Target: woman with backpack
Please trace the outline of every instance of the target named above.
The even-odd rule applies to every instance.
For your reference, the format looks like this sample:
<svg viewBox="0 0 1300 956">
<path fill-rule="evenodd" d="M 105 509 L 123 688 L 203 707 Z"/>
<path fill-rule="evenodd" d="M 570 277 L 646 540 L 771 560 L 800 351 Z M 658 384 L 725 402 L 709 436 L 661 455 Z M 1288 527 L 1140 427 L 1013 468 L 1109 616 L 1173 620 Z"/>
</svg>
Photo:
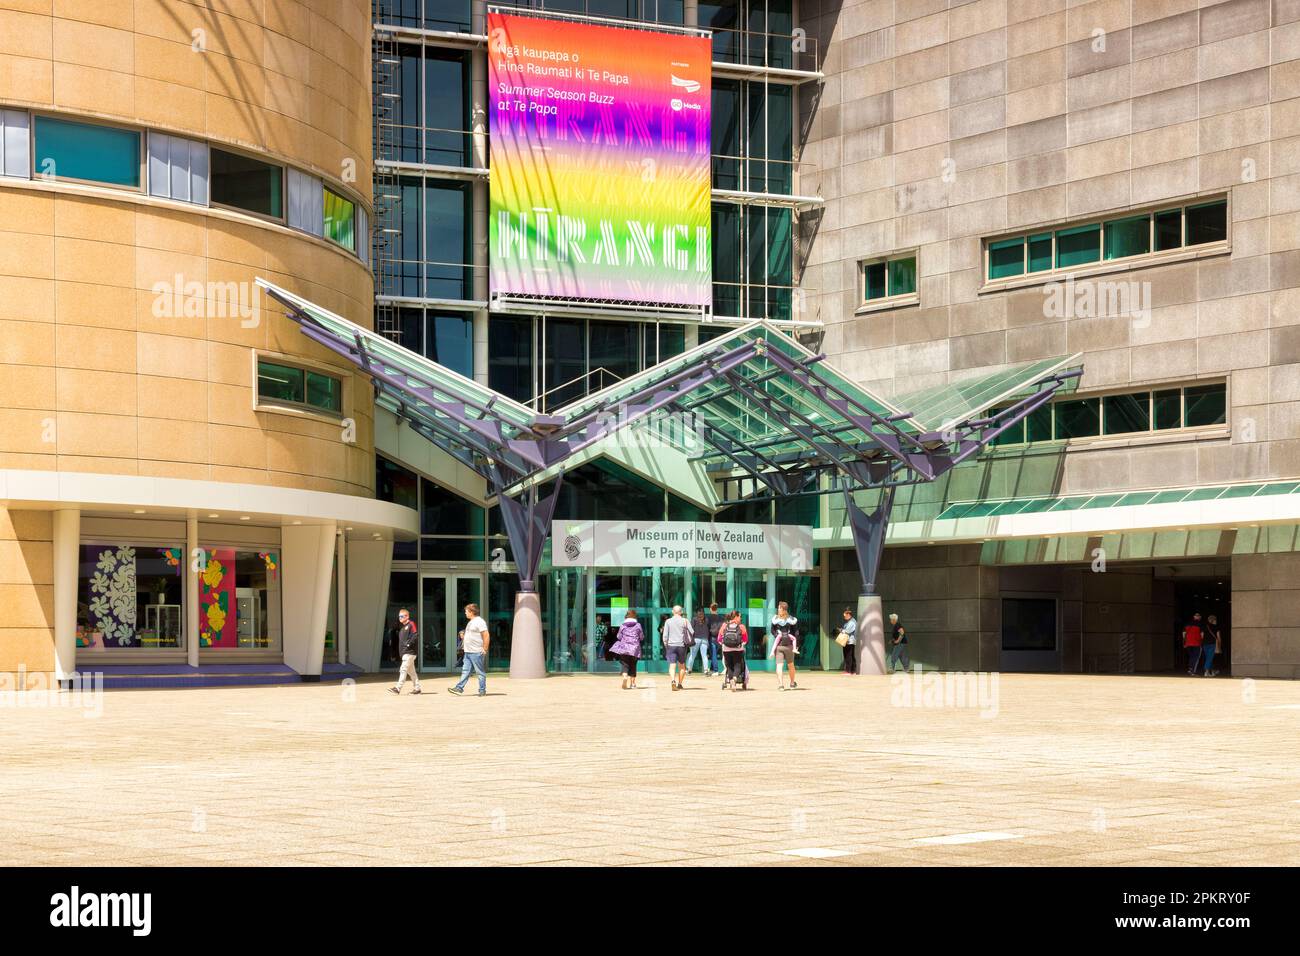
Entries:
<svg viewBox="0 0 1300 956">
<path fill-rule="evenodd" d="M 747 630 L 741 620 L 740 611 L 733 611 L 719 629 L 717 639 L 725 665 L 725 673 L 722 689 L 726 690 L 730 686 L 734 693 L 739 683 L 739 689 L 747 690 L 748 681 L 745 655 L 748 638 Z"/>
<path fill-rule="evenodd" d="M 637 663 L 641 655 L 641 645 L 643 637 L 643 631 L 634 609 L 629 608 L 623 621 L 618 630 L 614 642 L 609 649 L 609 654 L 620 662 L 622 674 L 622 689 L 636 689 Z"/>
<path fill-rule="evenodd" d="M 775 660 L 780 691 L 786 689 L 782 664 L 788 665 L 790 689 L 797 688 L 795 662 L 798 652 L 798 640 L 800 636 L 797 619 L 789 615 L 787 602 L 781 601 L 778 605 L 777 615 L 773 619 L 769 629 L 773 640 L 771 653 Z"/>
</svg>

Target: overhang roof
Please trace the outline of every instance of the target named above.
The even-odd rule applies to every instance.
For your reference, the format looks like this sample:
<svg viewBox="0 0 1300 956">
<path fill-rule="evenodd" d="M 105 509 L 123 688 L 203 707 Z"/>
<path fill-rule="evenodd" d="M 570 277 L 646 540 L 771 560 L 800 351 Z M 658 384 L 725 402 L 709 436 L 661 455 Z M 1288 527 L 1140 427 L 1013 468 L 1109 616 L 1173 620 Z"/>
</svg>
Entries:
<svg viewBox="0 0 1300 956">
<path fill-rule="evenodd" d="M 816 354 L 765 321 L 731 330 L 690 350 L 544 415 L 264 280 L 256 280 L 310 338 L 351 361 L 374 382 L 378 403 L 409 423 L 411 427 L 488 480 L 497 492 L 509 493 L 546 473 L 558 473 L 596 443 L 666 441 L 720 478 L 748 477 L 774 496 L 841 489 L 849 491 L 930 481 L 975 453 L 1079 376 L 1079 354 L 1010 366 L 989 374 L 888 399 L 863 388 Z"/>
</svg>

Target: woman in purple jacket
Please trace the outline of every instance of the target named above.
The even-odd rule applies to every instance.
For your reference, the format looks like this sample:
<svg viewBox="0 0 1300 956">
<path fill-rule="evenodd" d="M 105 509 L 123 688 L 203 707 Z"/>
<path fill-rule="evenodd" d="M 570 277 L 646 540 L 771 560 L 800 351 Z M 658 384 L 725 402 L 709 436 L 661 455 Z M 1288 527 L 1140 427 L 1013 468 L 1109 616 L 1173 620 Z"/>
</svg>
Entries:
<svg viewBox="0 0 1300 956">
<path fill-rule="evenodd" d="M 625 619 L 620 626 L 614 642 L 610 648 L 610 654 L 620 661 L 622 670 L 622 689 L 635 689 L 636 683 L 637 662 L 640 656 L 643 632 L 634 609 L 628 609 Z"/>
</svg>

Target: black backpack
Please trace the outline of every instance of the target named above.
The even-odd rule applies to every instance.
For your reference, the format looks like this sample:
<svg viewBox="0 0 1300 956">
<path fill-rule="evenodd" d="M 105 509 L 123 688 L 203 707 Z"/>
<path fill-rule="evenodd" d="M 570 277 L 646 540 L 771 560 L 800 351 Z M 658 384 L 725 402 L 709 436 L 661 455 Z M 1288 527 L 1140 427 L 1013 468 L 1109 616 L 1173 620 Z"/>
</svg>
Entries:
<svg viewBox="0 0 1300 956">
<path fill-rule="evenodd" d="M 724 647 L 735 649 L 742 647 L 742 637 L 741 626 L 736 623 L 728 623 L 722 630 L 722 643 Z"/>
</svg>

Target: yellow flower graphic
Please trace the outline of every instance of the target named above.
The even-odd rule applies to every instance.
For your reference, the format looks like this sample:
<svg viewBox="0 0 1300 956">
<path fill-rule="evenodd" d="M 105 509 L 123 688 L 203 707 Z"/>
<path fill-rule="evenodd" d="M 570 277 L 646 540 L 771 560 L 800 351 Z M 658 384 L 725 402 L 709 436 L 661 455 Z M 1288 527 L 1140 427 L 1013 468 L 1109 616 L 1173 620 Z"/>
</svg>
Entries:
<svg viewBox="0 0 1300 956">
<path fill-rule="evenodd" d="M 224 578 L 224 568 L 219 560 L 214 558 L 207 563 L 203 576 L 204 583 L 211 589 L 216 589 L 221 583 Z"/>
<path fill-rule="evenodd" d="M 218 604 L 215 603 L 209 606 L 207 614 L 208 623 L 211 630 L 216 634 L 220 634 L 224 629 L 226 618 L 226 612 L 222 610 Z"/>
</svg>

